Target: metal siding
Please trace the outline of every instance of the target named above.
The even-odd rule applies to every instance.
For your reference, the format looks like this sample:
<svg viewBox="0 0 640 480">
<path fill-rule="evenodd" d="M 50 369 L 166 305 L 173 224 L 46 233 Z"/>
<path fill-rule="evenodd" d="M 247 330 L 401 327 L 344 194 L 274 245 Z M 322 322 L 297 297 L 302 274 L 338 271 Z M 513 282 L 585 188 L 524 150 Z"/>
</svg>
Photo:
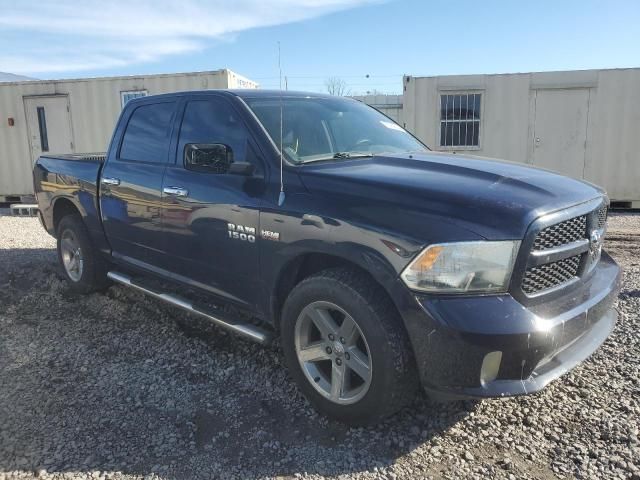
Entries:
<svg viewBox="0 0 640 480">
<path fill-rule="evenodd" d="M 380 111 L 391 118 L 397 123 L 401 125 L 404 125 L 403 108 L 403 95 L 364 95 L 362 96 L 354 96 L 353 98 L 373 107 Z"/>
<path fill-rule="evenodd" d="M 518 75 L 511 78 L 500 76 L 487 76 L 485 80 L 485 87 L 482 100 L 480 143 L 481 149 L 472 153 L 480 155 L 506 159 L 527 164 L 528 158 L 528 128 L 529 106 L 529 79 L 527 75 Z"/>
<path fill-rule="evenodd" d="M 598 87 L 592 90 L 587 139 L 587 149 L 585 169 L 585 179 L 606 188 L 612 200 L 629 201 L 640 201 L 640 150 L 638 146 L 637 137 L 640 130 L 640 69 L 630 69 L 628 70 L 610 70 L 600 71 L 598 77 Z"/>
<path fill-rule="evenodd" d="M 65 94 L 69 96 L 73 134 L 76 152 L 97 152 L 106 150 L 121 109 L 120 91 L 146 89 L 149 95 L 179 91 L 221 88 L 228 88 L 235 73 L 225 69 L 217 71 L 176 74 L 49 81 L 17 82 L 0 83 L 0 196 L 13 195 L 28 195 L 33 193 L 32 180 L 32 169 L 23 96 Z M 8 117 L 13 117 L 16 123 L 12 128 L 8 126 Z"/>
<path fill-rule="evenodd" d="M 640 69 L 603 70 L 489 75 L 445 76 L 439 77 L 404 77 L 405 90 L 403 112 L 406 128 L 436 150 L 443 150 L 439 145 L 439 94 L 448 91 L 482 90 L 483 96 L 480 148 L 456 152 L 498 158 L 529 164 L 532 160 L 533 126 L 535 119 L 535 91 L 541 89 L 588 88 L 590 92 L 588 110 L 587 136 L 584 169 L 575 176 L 604 187 L 612 200 L 629 201 L 640 201 L 640 155 L 635 140 L 640 123 Z"/>
</svg>

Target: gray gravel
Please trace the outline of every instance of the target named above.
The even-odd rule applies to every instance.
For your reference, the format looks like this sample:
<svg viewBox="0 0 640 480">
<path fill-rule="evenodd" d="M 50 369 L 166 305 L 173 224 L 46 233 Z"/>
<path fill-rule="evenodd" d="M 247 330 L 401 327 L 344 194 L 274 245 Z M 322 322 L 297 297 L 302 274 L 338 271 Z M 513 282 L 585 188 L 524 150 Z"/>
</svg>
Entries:
<svg viewBox="0 0 640 480">
<path fill-rule="evenodd" d="M 611 219 L 607 248 L 625 268 L 624 286 L 619 299 L 620 320 L 611 338 L 591 359 L 535 397 L 435 405 L 422 397 L 410 408 L 374 428 L 351 429 L 318 416 L 287 377 L 280 352 L 248 343 L 121 287 L 113 287 L 103 294 L 80 296 L 70 293 L 57 267 L 53 239 L 46 235 L 35 218 L 0 217 L 0 479 L 27 478 L 343 478 L 559 478 L 640 478 L 640 255 L 640 215 L 614 215 Z"/>
</svg>

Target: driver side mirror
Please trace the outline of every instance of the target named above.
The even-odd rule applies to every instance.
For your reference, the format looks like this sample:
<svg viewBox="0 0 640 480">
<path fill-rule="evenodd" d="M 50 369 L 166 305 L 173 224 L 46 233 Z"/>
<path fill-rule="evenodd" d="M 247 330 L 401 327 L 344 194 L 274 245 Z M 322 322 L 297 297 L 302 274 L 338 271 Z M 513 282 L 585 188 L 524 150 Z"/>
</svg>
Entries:
<svg viewBox="0 0 640 480">
<path fill-rule="evenodd" d="M 229 173 L 230 167 L 233 163 L 233 151 L 229 146 L 224 144 L 215 143 L 213 144 L 185 144 L 184 159 L 185 168 L 189 170 L 207 173 L 211 173 L 224 174 Z"/>
</svg>

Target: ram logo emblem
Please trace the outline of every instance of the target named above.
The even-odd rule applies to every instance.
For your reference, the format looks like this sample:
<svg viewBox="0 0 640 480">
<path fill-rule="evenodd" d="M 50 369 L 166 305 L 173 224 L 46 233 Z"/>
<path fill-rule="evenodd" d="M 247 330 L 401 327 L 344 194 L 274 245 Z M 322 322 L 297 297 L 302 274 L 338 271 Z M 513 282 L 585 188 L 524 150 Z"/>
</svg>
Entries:
<svg viewBox="0 0 640 480">
<path fill-rule="evenodd" d="M 228 237 L 235 240 L 246 241 L 250 243 L 255 243 L 256 239 L 256 229 L 253 227 L 246 226 L 230 223 L 228 223 Z"/>
<path fill-rule="evenodd" d="M 589 242 L 589 246 L 590 254 L 594 259 L 598 259 L 601 253 L 602 247 L 602 236 L 601 232 L 597 230 L 593 230 L 590 235 Z"/>
</svg>

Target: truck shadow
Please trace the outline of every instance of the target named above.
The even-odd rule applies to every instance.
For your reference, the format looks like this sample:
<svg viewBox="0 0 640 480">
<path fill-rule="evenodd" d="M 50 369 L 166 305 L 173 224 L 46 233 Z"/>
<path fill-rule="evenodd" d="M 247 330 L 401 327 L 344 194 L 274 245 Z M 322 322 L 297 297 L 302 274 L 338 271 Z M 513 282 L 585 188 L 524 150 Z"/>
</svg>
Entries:
<svg viewBox="0 0 640 480">
<path fill-rule="evenodd" d="M 466 417 L 474 408 L 473 403 L 435 404 L 422 396 L 411 406 L 378 425 L 364 428 L 351 428 L 337 422 L 327 421 L 316 416 L 294 415 L 282 406 L 263 402 L 249 417 L 264 432 L 268 442 L 278 441 L 284 454 L 261 466 L 252 468 L 252 475 L 256 478 L 273 475 L 293 475 L 306 472 L 310 474 L 329 476 L 367 471 L 371 472 L 394 464 L 398 458 L 410 454 L 419 446 L 432 440 Z M 238 441 L 244 432 L 240 428 Z"/>
<path fill-rule="evenodd" d="M 155 474 L 163 478 L 261 478 L 269 476 L 292 477 L 297 474 L 337 475 L 385 468 L 464 419 L 476 408 L 474 402 L 433 403 L 421 396 L 411 407 L 373 427 L 353 428 L 320 417 L 300 395 L 284 369 L 279 349 L 252 345 L 208 325 L 193 323 L 175 310 L 116 286 L 100 294 L 81 296 L 70 293 L 56 265 L 52 249 L 15 251 L 0 250 L 0 266 L 11 256 L 12 268 L 0 270 L 0 331 L 0 473 L 10 477 L 17 472 L 71 473 L 88 477 L 99 470 L 98 479 L 118 474 L 143 475 Z"/>
</svg>

